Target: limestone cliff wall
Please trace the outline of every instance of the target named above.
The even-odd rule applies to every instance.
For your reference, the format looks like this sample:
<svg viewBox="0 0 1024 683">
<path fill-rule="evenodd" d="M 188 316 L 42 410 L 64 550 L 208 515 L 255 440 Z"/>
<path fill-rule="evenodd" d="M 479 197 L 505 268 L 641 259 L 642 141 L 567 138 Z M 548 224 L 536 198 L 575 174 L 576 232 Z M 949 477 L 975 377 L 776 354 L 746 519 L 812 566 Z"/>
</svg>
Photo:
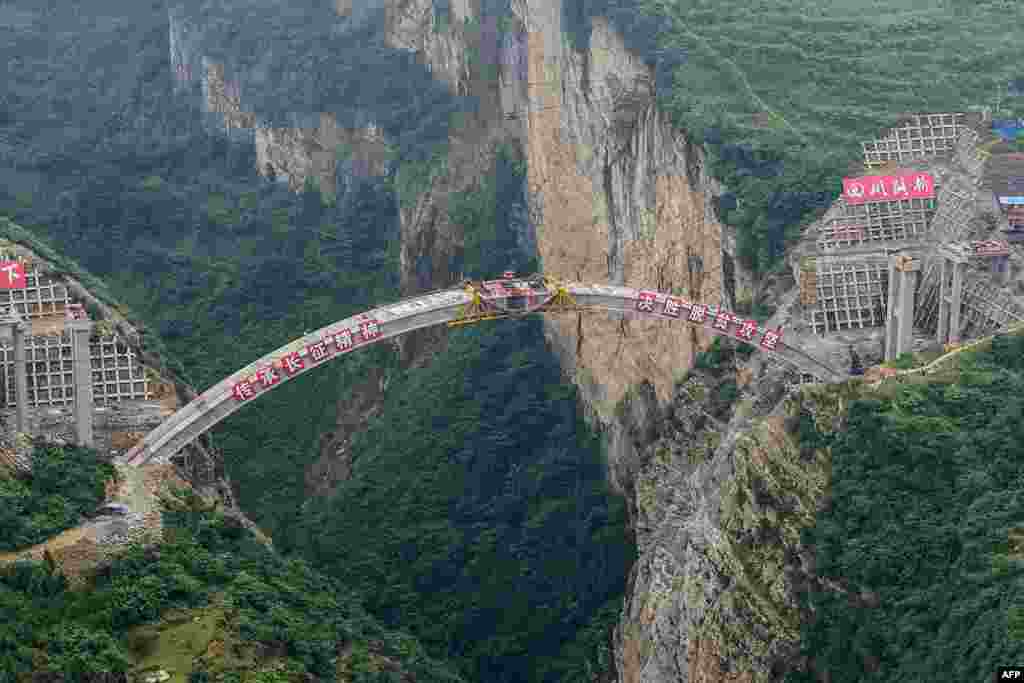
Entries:
<svg viewBox="0 0 1024 683">
<path fill-rule="evenodd" d="M 711 209 L 712 190 L 705 171 L 702 151 L 672 127 L 655 103 L 653 70 L 628 49 L 606 20 L 595 18 L 588 52 L 569 49 L 561 32 L 562 3 L 533 1 L 516 3 L 528 30 L 528 115 L 527 140 L 530 195 L 538 225 L 538 246 L 544 271 L 589 282 L 606 282 L 675 291 L 717 305 L 723 298 L 722 231 Z M 587 401 L 602 423 L 612 423 L 613 409 L 631 387 L 647 379 L 663 405 L 671 398 L 673 383 L 691 366 L 694 352 L 710 341 L 706 334 L 669 323 L 611 319 L 608 315 L 550 315 L 549 333 L 584 392 Z"/>
<path fill-rule="evenodd" d="M 292 191 L 299 191 L 309 178 L 328 196 L 336 196 L 348 177 L 355 176 L 382 176 L 386 172 L 389 156 L 386 138 L 372 121 L 354 128 L 339 126 L 334 114 L 327 112 L 295 112 L 290 115 L 294 125 L 284 126 L 269 122 L 250 109 L 246 103 L 266 79 L 273 50 L 268 48 L 262 59 L 246 67 L 228 66 L 225 61 L 208 55 L 211 37 L 224 29 L 208 11 L 204 14 L 208 24 L 180 5 L 171 5 L 169 9 L 169 37 L 171 70 L 175 91 L 182 97 L 196 96 L 207 125 L 220 130 L 233 140 L 255 146 L 258 173 L 286 183 Z M 339 17 L 348 17 L 352 11 L 351 2 L 337 1 L 336 12 Z"/>
<path fill-rule="evenodd" d="M 448 218 L 448 201 L 453 194 L 475 189 L 480 178 L 492 171 L 497 144 L 516 143 L 527 160 L 528 222 L 544 272 L 569 279 L 670 290 L 707 303 L 731 305 L 736 284 L 744 281 L 728 264 L 734 243 L 716 219 L 712 199 L 723 190 L 706 172 L 704 152 L 671 124 L 657 106 L 653 69 L 629 49 L 608 21 L 596 17 L 587 50 L 569 48 L 561 28 L 562 0 L 512 0 L 511 28 L 499 37 L 493 18 L 481 17 L 478 1 L 453 0 L 444 23 L 431 0 L 385 0 L 385 42 L 393 48 L 411 51 L 453 94 L 471 97 L 479 106 L 451 128 L 445 157 L 427 187 L 401 199 L 401 281 L 404 294 L 447 286 L 460 275 L 453 270 L 464 249 L 463 229 Z M 617 680 L 626 682 L 754 680 L 792 652 L 795 603 L 782 566 L 820 492 L 820 468 L 800 474 L 801 493 L 781 540 L 769 547 L 750 543 L 759 520 L 777 514 L 745 492 L 755 479 L 780 499 L 799 468 L 792 459 L 800 458 L 778 416 L 749 430 L 749 410 L 730 428 L 728 412 L 707 420 L 697 399 L 674 389 L 710 337 L 686 326 L 589 313 L 546 317 L 546 333 L 568 376 L 579 385 L 589 416 L 607 434 L 610 482 L 627 497 L 640 552 L 615 640 Z M 383 399 L 385 387 L 375 378 L 338 409 L 338 429 L 324 438 L 322 458 L 306 477 L 310 493 L 324 492 L 347 475 L 346 443 Z M 256 116 L 254 140 L 260 159 L 296 178 L 328 172 L 308 139 L 329 137 L 330 121 L 308 126 L 315 134 L 262 131 Z M 444 329 L 404 336 L 400 343 L 406 363 L 419 363 L 444 346 Z M 204 105 L 235 117 L 231 87 L 224 85 L 224 97 Z M 219 89 L 216 72 L 207 78 L 206 92 Z"/>
<path fill-rule="evenodd" d="M 683 383 L 655 426 L 645 434 L 636 428 L 656 406 L 652 391 L 630 400 L 625 419 L 642 452 L 634 486 L 635 524 L 638 558 L 630 577 L 625 605 L 615 636 L 616 666 L 620 683 L 700 683 L 781 681 L 786 671 L 807 665 L 799 659 L 800 625 L 806 617 L 798 597 L 815 581 L 812 551 L 801 543 L 801 531 L 811 525 L 825 498 L 831 466 L 828 453 L 800 446 L 797 436 L 801 413 L 812 417 L 824 433 L 839 429 L 848 399 L 841 388 L 810 389 L 801 394 L 787 392 L 785 371 L 759 369 L 751 391 L 732 399 L 720 390 L 732 376 L 732 359 L 726 359 L 727 370 L 697 371 Z"/>
</svg>

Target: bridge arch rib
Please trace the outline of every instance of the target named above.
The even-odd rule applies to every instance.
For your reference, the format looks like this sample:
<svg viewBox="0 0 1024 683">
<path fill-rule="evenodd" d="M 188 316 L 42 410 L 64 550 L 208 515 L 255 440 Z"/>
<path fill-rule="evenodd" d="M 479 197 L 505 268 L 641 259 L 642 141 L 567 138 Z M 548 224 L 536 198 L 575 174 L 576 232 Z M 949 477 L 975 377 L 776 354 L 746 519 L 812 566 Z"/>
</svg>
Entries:
<svg viewBox="0 0 1024 683">
<path fill-rule="evenodd" d="M 153 460 L 166 460 L 252 399 L 315 367 L 369 345 L 416 330 L 459 320 L 475 301 L 473 295 L 464 289 L 449 289 L 409 298 L 341 320 L 304 335 L 249 364 L 212 386 L 172 415 L 121 457 L 124 463 L 140 465 Z M 565 286 L 560 293 L 569 295 L 569 303 L 559 302 L 569 310 L 595 309 L 627 312 L 644 319 L 679 320 L 704 326 L 717 334 L 748 342 L 809 374 L 826 381 L 841 381 L 845 375 L 781 339 L 781 331 L 763 329 L 730 313 L 663 293 L 615 286 L 587 286 L 574 284 Z M 532 312 L 558 310 L 550 305 Z M 760 331 L 761 341 L 753 339 Z"/>
</svg>

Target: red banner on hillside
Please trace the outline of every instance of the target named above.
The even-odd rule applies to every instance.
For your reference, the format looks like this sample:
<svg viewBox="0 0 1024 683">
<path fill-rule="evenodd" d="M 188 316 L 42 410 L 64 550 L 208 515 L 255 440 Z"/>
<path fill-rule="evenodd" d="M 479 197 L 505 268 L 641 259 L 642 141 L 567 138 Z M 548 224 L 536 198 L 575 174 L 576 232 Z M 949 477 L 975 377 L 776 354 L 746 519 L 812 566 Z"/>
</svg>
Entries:
<svg viewBox="0 0 1024 683">
<path fill-rule="evenodd" d="M 934 197 L 934 179 L 929 173 L 909 173 L 909 174 L 874 176 L 866 176 L 854 178 L 843 178 L 843 199 L 849 204 L 861 204 L 870 202 L 891 201 L 920 198 L 925 199 Z"/>
<path fill-rule="evenodd" d="M 26 279 L 24 265 L 16 261 L 0 261 L 0 289 L 24 289 L 26 286 Z"/>
</svg>

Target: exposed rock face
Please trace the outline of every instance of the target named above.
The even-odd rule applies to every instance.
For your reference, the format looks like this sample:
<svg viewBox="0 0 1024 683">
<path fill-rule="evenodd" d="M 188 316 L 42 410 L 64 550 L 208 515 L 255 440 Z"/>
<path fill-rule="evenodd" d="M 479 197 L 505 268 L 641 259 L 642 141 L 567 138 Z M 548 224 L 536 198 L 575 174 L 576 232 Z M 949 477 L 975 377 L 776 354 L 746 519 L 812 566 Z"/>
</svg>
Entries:
<svg viewBox="0 0 1024 683">
<path fill-rule="evenodd" d="M 493 172 L 498 143 L 508 140 L 513 127 L 505 121 L 500 85 L 509 67 L 501 66 L 500 48 L 497 44 L 496 18 L 482 18 L 467 0 L 451 1 L 446 23 L 435 25 L 436 10 L 431 0 L 389 0 L 386 4 L 385 42 L 395 48 L 415 51 L 417 60 L 425 65 L 445 83 L 452 94 L 469 96 L 476 104 L 475 111 L 467 112 L 457 124 L 451 126 L 443 168 L 438 169 L 427 190 L 413 197 L 399 196 L 401 233 L 400 274 L 403 295 L 450 286 L 461 276 L 455 265 L 461 261 L 464 249 L 464 228 L 450 220 L 449 200 L 455 193 L 479 190 L 479 179 Z M 398 340 L 402 361 L 406 365 L 419 363 L 444 347 L 445 329 L 433 329 L 406 335 Z M 490 73 L 495 65 L 501 70 L 497 82 Z M 471 65 L 469 57 L 471 51 L 478 55 L 476 63 Z"/>
<path fill-rule="evenodd" d="M 418 60 L 430 69 L 437 79 L 446 83 L 453 94 L 467 94 L 470 78 L 468 47 L 476 41 L 479 37 L 467 35 L 465 21 L 478 15 L 470 6 L 469 0 L 450 0 L 448 15 L 442 19 L 432 0 L 386 0 L 385 5 L 385 41 L 391 47 L 415 52 Z"/>
<path fill-rule="evenodd" d="M 311 496 L 323 496 L 328 494 L 337 483 L 349 479 L 351 475 L 352 461 L 350 448 L 352 436 L 365 428 L 371 419 L 379 413 L 383 402 L 386 385 L 383 370 L 372 368 L 367 372 L 365 380 L 354 386 L 348 399 L 337 404 L 337 431 L 321 435 L 320 449 L 321 457 L 307 472 L 305 480 L 307 494 Z"/>
<path fill-rule="evenodd" d="M 621 683 L 684 681 L 776 681 L 796 663 L 801 615 L 797 596 L 812 578 L 809 555 L 800 542 L 800 530 L 812 524 L 816 510 L 822 503 L 829 470 L 828 454 L 800 448 L 795 437 L 801 411 L 812 416 L 826 432 L 836 428 L 844 399 L 833 390 L 781 399 L 785 392 L 785 373 L 761 374 L 756 395 L 743 395 L 735 407 L 719 391 L 732 372 L 697 372 L 680 387 L 654 445 L 644 450 L 635 482 L 635 524 L 638 553 L 622 619 L 616 631 L 617 666 Z"/>
<path fill-rule="evenodd" d="M 798 534 L 812 519 L 825 483 L 825 455 L 800 452 L 789 427 L 800 402 L 781 403 L 787 378 L 760 361 L 740 370 L 739 384 L 758 390 L 733 413 L 732 401 L 716 394 L 726 376 L 702 374 L 675 389 L 709 336 L 685 325 L 611 318 L 608 314 L 564 314 L 546 319 L 547 336 L 582 393 L 589 415 L 608 438 L 609 478 L 628 500 L 639 552 L 615 642 L 615 671 L 605 673 L 624 683 L 684 681 L 770 681 L 795 652 L 799 618 L 796 595 L 809 570 Z M 733 261 L 735 238 L 723 233 L 712 206 L 722 188 L 706 173 L 703 152 L 672 126 L 655 104 L 653 70 L 627 48 L 607 20 L 595 19 L 589 48 L 584 53 L 565 46 L 561 29 L 562 0 L 512 0 L 511 26 L 499 43 L 496 27 L 466 0 L 453 1 L 443 23 L 431 0 L 386 0 L 385 43 L 412 52 L 455 94 L 474 97 L 480 108 L 451 129 L 446 156 L 425 188 L 401 199 L 401 283 L 403 295 L 450 285 L 464 247 L 463 229 L 448 218 L 448 199 L 470 189 L 492 169 L 497 144 L 517 142 L 528 161 L 528 229 L 546 273 L 571 279 L 669 290 L 706 303 L 730 305 L 749 282 Z M 338 429 L 323 439 L 321 460 L 307 475 L 308 490 L 319 494 L 347 475 L 346 444 L 384 399 L 380 378 L 369 378 L 339 410 Z M 309 135 L 256 127 L 257 154 L 290 179 L 328 174 L 329 159 L 319 156 L 333 124 L 325 116 Z M 404 336 L 400 344 L 406 364 L 421 362 L 444 345 L 443 329 Z M 836 412 L 833 398 L 824 397 L 808 409 Z"/>
<path fill-rule="evenodd" d="M 528 30 L 529 101 L 528 138 L 530 199 L 538 219 L 538 244 L 544 271 L 568 278 L 677 291 L 697 300 L 718 305 L 723 299 L 721 228 L 713 215 L 702 153 L 671 127 L 655 104 L 653 70 L 626 49 L 620 36 L 602 19 L 594 19 L 589 51 L 583 54 L 563 47 L 560 25 L 562 2 L 517 3 Z M 675 380 L 691 365 L 694 352 L 709 341 L 706 335 L 671 323 L 612 320 L 605 316 L 551 315 L 548 329 L 572 373 L 583 378 L 579 383 L 586 399 L 603 424 L 612 422 L 612 409 L 629 387 L 647 379 L 662 404 L 669 400 Z"/>
<path fill-rule="evenodd" d="M 302 189 L 309 178 L 326 196 L 333 197 L 339 193 L 339 180 L 343 185 L 350 176 L 370 177 L 384 175 L 388 158 L 387 146 L 381 131 L 372 123 L 356 128 L 341 127 L 332 113 L 323 112 L 316 114 L 298 112 L 290 116 L 296 125 L 286 126 L 272 125 L 244 106 L 243 99 L 251 100 L 255 86 L 267 78 L 267 58 L 242 71 L 227 75 L 224 62 L 205 55 L 212 26 L 204 26 L 179 6 L 169 8 L 171 67 L 177 94 L 184 96 L 196 91 L 201 93 L 199 102 L 209 124 L 221 129 L 232 139 L 255 144 L 258 173 L 287 183 L 293 192 Z M 352 2 L 337 0 L 336 12 L 340 18 L 352 15 Z M 245 40 L 255 40 L 256 36 L 246 36 Z"/>
</svg>

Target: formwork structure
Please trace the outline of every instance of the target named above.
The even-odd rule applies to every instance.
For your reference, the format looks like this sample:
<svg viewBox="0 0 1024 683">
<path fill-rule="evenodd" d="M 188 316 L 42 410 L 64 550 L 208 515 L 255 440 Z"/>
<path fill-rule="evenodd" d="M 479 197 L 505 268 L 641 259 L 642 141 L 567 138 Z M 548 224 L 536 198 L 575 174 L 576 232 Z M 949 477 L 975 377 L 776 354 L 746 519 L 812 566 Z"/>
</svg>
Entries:
<svg viewBox="0 0 1024 683">
<path fill-rule="evenodd" d="M 942 343 L 954 338 L 980 336 L 994 332 L 1016 321 L 1024 319 L 1024 313 L 1010 296 L 988 281 L 988 273 L 964 269 L 961 277 L 959 306 L 955 317 L 942 336 Z M 935 332 L 938 340 L 941 289 L 941 259 L 936 257 L 922 281 L 914 324 L 923 331 L 930 333 Z M 953 290 L 952 275 L 947 265 L 946 284 L 951 294 Z"/>
<path fill-rule="evenodd" d="M 65 329 L 59 333 L 27 335 L 25 339 L 27 407 L 45 407 L 70 405 L 74 403 L 75 382 L 74 375 L 75 361 L 86 352 L 76 352 L 68 322 L 64 322 Z M 87 345 L 93 395 L 96 404 L 105 405 L 125 400 L 152 399 L 152 388 L 134 351 L 114 335 L 99 335 Z M 75 306 L 67 286 L 53 278 L 34 263 L 26 263 L 26 288 L 0 291 L 0 310 L 8 307 L 24 318 L 35 320 L 67 318 Z M 12 370 L 16 354 L 12 343 L 0 340 L 0 396 L 7 405 L 16 405 L 15 374 Z M 19 260 L 15 254 L 0 252 L 0 260 Z"/>
<path fill-rule="evenodd" d="M 930 156 L 946 156 L 955 153 L 957 140 L 962 128 L 969 122 L 965 113 L 942 113 L 940 114 L 918 114 L 912 115 L 900 125 L 888 130 L 886 135 L 875 140 L 862 142 L 865 164 L 869 168 L 875 168 L 893 162 L 899 163 Z"/>
<path fill-rule="evenodd" d="M 105 335 L 91 340 L 90 353 L 92 372 L 92 384 L 96 403 L 101 406 L 123 401 L 140 399 L 149 400 L 153 398 L 152 386 L 134 351 L 115 336 Z"/>
<path fill-rule="evenodd" d="M 884 256 L 846 259 L 823 257 L 818 257 L 815 276 L 816 290 L 815 306 L 805 306 L 806 320 L 817 334 L 825 334 L 836 331 L 884 325 L 886 318 L 886 296 L 888 288 L 888 263 Z"/>
<path fill-rule="evenodd" d="M 74 398 L 74 362 L 78 356 L 73 346 L 71 334 L 65 331 L 59 334 L 28 337 L 26 343 L 27 380 L 28 388 L 27 395 L 29 407 L 72 405 Z M 152 386 L 134 351 L 114 336 L 105 335 L 91 340 L 89 347 L 92 388 L 96 405 L 107 405 L 127 400 L 149 400 L 153 398 Z M 13 371 L 13 348 L 9 345 L 0 345 L 0 370 L 3 374 L 5 390 L 3 395 L 6 405 L 16 405 Z"/>
<path fill-rule="evenodd" d="M 930 231 L 932 236 L 945 242 L 960 241 L 968 239 L 970 231 L 970 223 L 974 213 L 975 193 L 963 188 L 948 185 L 941 188 L 938 193 L 938 206 L 933 216 Z"/>
<path fill-rule="evenodd" d="M 935 199 L 905 199 L 896 201 L 849 205 L 842 201 L 839 215 L 825 223 L 819 231 L 817 242 L 818 249 L 825 252 L 864 246 L 882 246 L 886 243 L 921 240 L 928 232 L 930 224 L 936 212 Z"/>
<path fill-rule="evenodd" d="M 26 285 L 25 289 L 0 290 L 0 308 L 10 307 L 21 315 L 31 318 L 47 315 L 59 315 L 64 313 L 67 304 L 71 302 L 70 295 L 66 286 L 52 279 L 37 269 L 30 266 L 31 270 L 26 269 Z M 15 260 L 9 256 L 0 255 L 0 260 Z"/>
</svg>

